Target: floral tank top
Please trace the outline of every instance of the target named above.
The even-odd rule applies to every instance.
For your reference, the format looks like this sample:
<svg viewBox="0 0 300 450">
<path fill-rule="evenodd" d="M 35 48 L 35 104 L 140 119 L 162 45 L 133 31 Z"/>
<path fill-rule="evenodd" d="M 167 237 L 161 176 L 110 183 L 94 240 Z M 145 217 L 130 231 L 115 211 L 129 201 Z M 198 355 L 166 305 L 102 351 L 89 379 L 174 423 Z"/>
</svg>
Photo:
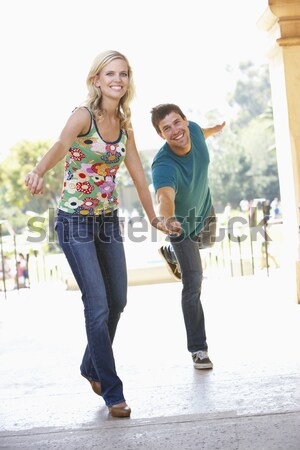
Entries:
<svg viewBox="0 0 300 450">
<path fill-rule="evenodd" d="M 70 148 L 65 161 L 64 181 L 61 196 L 58 205 L 59 209 L 72 214 L 81 215 L 98 215 L 104 212 L 109 212 L 117 208 L 118 204 L 118 192 L 116 186 L 116 175 L 121 164 L 125 160 L 127 136 L 125 132 L 121 130 L 118 140 L 114 142 L 105 142 L 102 138 L 90 111 L 91 117 L 91 123 L 89 132 L 87 134 L 78 136 Z"/>
</svg>

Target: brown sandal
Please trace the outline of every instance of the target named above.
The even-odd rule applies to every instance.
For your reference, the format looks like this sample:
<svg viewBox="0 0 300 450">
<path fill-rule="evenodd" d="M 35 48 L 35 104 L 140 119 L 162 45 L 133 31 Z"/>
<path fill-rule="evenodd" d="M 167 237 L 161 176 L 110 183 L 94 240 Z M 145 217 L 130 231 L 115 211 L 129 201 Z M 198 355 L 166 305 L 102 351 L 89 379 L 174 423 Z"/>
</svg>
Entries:
<svg viewBox="0 0 300 450">
<path fill-rule="evenodd" d="M 122 418 L 125 417 L 129 417 L 131 413 L 131 410 L 129 406 L 127 405 L 121 407 L 116 405 L 109 407 L 109 411 L 112 417 Z"/>
<path fill-rule="evenodd" d="M 92 388 L 92 389 L 97 395 L 102 396 L 101 389 L 101 385 L 100 381 L 96 381 L 90 380 L 82 375 L 82 376 L 88 380 Z"/>
</svg>

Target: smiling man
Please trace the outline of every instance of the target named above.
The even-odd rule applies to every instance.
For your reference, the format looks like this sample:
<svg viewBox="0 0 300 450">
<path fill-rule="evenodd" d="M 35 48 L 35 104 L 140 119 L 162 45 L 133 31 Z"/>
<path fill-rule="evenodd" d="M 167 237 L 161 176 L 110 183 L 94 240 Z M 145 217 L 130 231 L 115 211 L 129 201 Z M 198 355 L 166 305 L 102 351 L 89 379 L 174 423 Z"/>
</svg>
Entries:
<svg viewBox="0 0 300 450">
<path fill-rule="evenodd" d="M 158 134 L 166 141 L 154 158 L 152 165 L 152 177 L 159 208 L 159 213 L 170 233 L 168 244 L 161 247 L 159 251 L 166 263 L 169 270 L 177 280 L 182 280 L 182 307 L 187 336 L 187 347 L 192 355 L 194 367 L 198 369 L 211 369 L 213 365 L 208 355 L 204 316 L 200 297 L 203 273 L 199 249 L 211 247 L 214 243 L 216 232 L 216 218 L 212 202 L 208 179 L 209 155 L 205 139 L 222 131 L 225 123 L 209 128 L 203 129 L 197 124 L 188 120 L 178 106 L 173 104 L 162 104 L 153 108 L 151 112 L 152 123 Z"/>
</svg>

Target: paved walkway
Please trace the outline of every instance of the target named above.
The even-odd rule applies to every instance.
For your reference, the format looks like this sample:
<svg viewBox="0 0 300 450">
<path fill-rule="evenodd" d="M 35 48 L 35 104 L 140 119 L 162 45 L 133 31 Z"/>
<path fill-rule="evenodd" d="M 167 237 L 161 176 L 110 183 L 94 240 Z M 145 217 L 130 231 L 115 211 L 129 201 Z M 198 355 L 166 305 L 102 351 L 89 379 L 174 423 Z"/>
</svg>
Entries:
<svg viewBox="0 0 300 450">
<path fill-rule="evenodd" d="M 8 293 L 7 299 L 0 293 L 0 340 L 1 344 L 0 379 L 0 449 L 10 450 L 141 449 L 208 449 L 237 450 L 270 449 L 299 450 L 300 434 L 300 305 L 296 304 L 293 287 L 278 269 L 269 278 L 263 273 L 254 277 L 219 278 L 209 277 L 203 282 L 203 296 L 210 356 L 214 363 L 213 371 L 198 371 L 193 368 L 190 355 L 186 349 L 186 341 L 180 303 L 181 283 L 166 283 L 130 287 L 127 307 L 120 322 L 114 346 L 117 367 L 124 384 L 126 398 L 132 409 L 131 419 L 114 419 L 109 416 L 102 400 L 91 392 L 89 385 L 79 374 L 79 363 L 86 342 L 81 301 L 79 291 L 66 291 L 59 285 L 44 285 L 37 288 Z"/>
</svg>

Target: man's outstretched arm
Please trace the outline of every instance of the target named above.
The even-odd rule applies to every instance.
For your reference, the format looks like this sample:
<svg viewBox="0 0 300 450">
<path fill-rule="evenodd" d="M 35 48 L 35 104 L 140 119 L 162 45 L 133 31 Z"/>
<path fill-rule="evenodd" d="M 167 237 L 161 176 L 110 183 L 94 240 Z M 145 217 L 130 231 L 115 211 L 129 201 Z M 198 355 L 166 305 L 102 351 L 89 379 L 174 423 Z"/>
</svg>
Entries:
<svg viewBox="0 0 300 450">
<path fill-rule="evenodd" d="M 204 138 L 207 139 L 207 138 L 216 134 L 221 133 L 226 123 L 225 120 L 222 124 L 218 124 L 212 127 L 206 128 L 202 128 L 203 134 L 204 134 Z"/>
<path fill-rule="evenodd" d="M 171 187 L 168 186 L 157 189 L 157 198 L 160 218 L 164 221 L 165 227 L 169 230 L 169 234 L 173 234 L 180 235 L 182 231 L 181 223 L 176 220 L 175 215 L 175 190 Z"/>
</svg>

